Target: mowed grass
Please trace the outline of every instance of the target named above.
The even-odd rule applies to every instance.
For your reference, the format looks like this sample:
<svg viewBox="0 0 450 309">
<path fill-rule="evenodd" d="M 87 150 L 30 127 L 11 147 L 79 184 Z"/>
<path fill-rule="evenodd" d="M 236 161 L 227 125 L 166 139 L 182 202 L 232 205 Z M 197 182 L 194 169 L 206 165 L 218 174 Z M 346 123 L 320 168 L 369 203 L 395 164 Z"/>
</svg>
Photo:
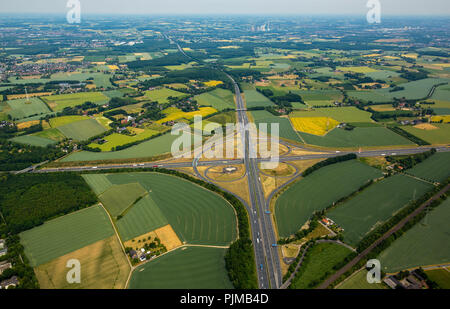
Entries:
<svg viewBox="0 0 450 309">
<path fill-rule="evenodd" d="M 420 129 L 416 127 L 410 126 L 402 126 L 401 128 L 406 131 L 432 144 L 446 144 L 450 143 L 450 124 L 433 123 L 432 125 L 437 129 L 430 130 Z"/>
<path fill-rule="evenodd" d="M 450 236 L 448 228 L 448 223 L 450 219 L 450 199 L 449 198 L 428 214 L 426 218 L 417 224 L 397 239 L 385 250 L 378 257 L 382 266 L 382 270 L 389 273 L 420 266 L 450 263 Z"/>
<path fill-rule="evenodd" d="M 450 269 L 448 268 L 441 269 L 443 268 L 439 269 L 435 269 L 426 271 L 427 276 L 433 281 L 437 283 L 442 289 L 450 289 Z"/>
<path fill-rule="evenodd" d="M 144 234 L 166 225 L 168 224 L 167 219 L 153 200 L 150 195 L 144 197 L 129 210 L 122 218 L 117 221 L 117 227 L 123 241 L 127 241 L 136 237 Z"/>
<path fill-rule="evenodd" d="M 330 206 L 339 199 L 348 195 L 356 190 L 371 179 L 377 178 L 382 176 L 381 171 L 364 164 L 355 160 L 352 160 L 323 167 L 292 185 L 276 200 L 275 209 L 275 215 L 278 232 L 281 237 L 286 237 L 293 234 L 298 231 L 311 216 L 314 211 L 318 211 Z"/>
<path fill-rule="evenodd" d="M 234 96 L 232 92 L 228 90 L 217 88 L 215 90 L 198 95 L 193 98 L 197 101 L 200 106 L 211 106 L 217 110 L 221 111 L 228 108 L 233 109 L 236 107 L 234 100 Z"/>
<path fill-rule="evenodd" d="M 22 144 L 41 147 L 46 147 L 50 145 L 56 144 L 56 141 L 54 141 L 50 139 L 44 138 L 37 136 L 29 135 L 26 135 L 17 137 L 11 139 L 11 141 Z"/>
<path fill-rule="evenodd" d="M 89 208 L 49 221 L 40 226 L 24 232 L 20 233 L 21 242 L 25 249 L 25 253 L 30 262 L 31 266 L 35 267 L 48 262 L 59 257 L 114 235 L 114 231 L 105 210 L 99 206 L 94 206 Z"/>
<path fill-rule="evenodd" d="M 40 289 L 121 289 L 125 288 L 126 283 L 130 269 L 126 256 L 116 236 L 112 236 L 103 240 L 98 241 L 92 244 L 60 257 L 41 265 L 35 269 L 35 273 L 40 285 Z M 72 259 L 76 259 L 80 261 L 82 273 L 80 283 L 69 284 L 66 277 L 68 271 L 67 262 Z"/>
<path fill-rule="evenodd" d="M 120 151 L 108 152 L 93 152 L 83 151 L 74 153 L 66 157 L 61 160 L 62 162 L 85 161 L 113 160 L 118 159 L 148 158 L 170 152 L 171 148 L 172 142 L 180 136 L 172 135 L 169 133 L 142 143 L 138 145 L 130 147 L 126 149 Z"/>
<path fill-rule="evenodd" d="M 13 120 L 17 120 L 33 116 L 39 115 L 43 115 L 51 112 L 45 104 L 38 98 L 30 98 L 29 100 L 25 99 L 20 99 L 7 101 L 8 106 L 9 104 L 10 109 L 8 113 Z"/>
<path fill-rule="evenodd" d="M 367 281 L 367 274 L 368 274 L 367 270 L 363 269 L 353 274 L 348 278 L 341 284 L 336 287 L 338 289 L 386 289 L 387 287 L 381 283 L 374 283 L 372 284 Z"/>
<path fill-rule="evenodd" d="M 406 171 L 407 173 L 415 176 L 420 178 L 435 182 L 440 182 L 444 180 L 450 176 L 450 153 L 437 153 L 432 156 L 421 163 Z"/>
<path fill-rule="evenodd" d="M 72 107 L 86 103 L 84 102 L 89 102 L 100 105 L 109 102 L 109 97 L 100 92 L 80 92 L 82 93 L 67 94 L 47 96 L 42 98 L 49 106 L 53 111 L 61 111 L 67 107 Z"/>
<path fill-rule="evenodd" d="M 222 198 L 215 194 L 189 182 L 173 176 L 153 173 L 130 173 L 128 174 L 112 174 L 108 175 L 108 179 L 114 184 L 139 183 L 148 191 L 150 196 L 159 208 L 180 239 L 191 244 L 216 245 L 229 245 L 236 237 L 236 220 L 233 208 Z"/>
<path fill-rule="evenodd" d="M 297 289 L 303 289 L 312 288 L 318 285 L 323 277 L 330 275 L 334 272 L 333 267 L 346 258 L 351 252 L 351 250 L 343 246 L 333 243 L 318 243 L 313 247 L 309 253 L 310 255 L 308 260 L 301 266 L 304 267 L 304 271 L 300 276 L 296 276 L 292 282 L 290 288 Z"/>
<path fill-rule="evenodd" d="M 116 217 L 120 215 L 129 207 L 139 198 L 144 196 L 148 192 L 138 183 L 126 183 L 128 184 L 113 185 L 100 195 L 99 198 L 105 207 L 111 215 L 111 216 Z"/>
<path fill-rule="evenodd" d="M 233 288 L 226 271 L 224 258 L 226 249 L 199 247 L 188 247 L 178 249 L 141 266 L 134 271 L 129 284 L 129 289 L 229 289 Z"/>
<path fill-rule="evenodd" d="M 344 229 L 344 240 L 352 245 L 357 245 L 360 240 L 369 232 L 390 218 L 398 211 L 404 207 L 407 203 L 420 197 L 427 191 L 431 189 L 432 185 L 405 175 L 398 174 L 387 178 L 370 186 L 353 198 L 345 202 L 329 212 L 328 216 Z"/>
<path fill-rule="evenodd" d="M 100 134 L 106 132 L 106 129 L 99 123 L 94 119 L 89 119 L 85 120 L 79 121 L 63 125 L 58 127 L 58 130 L 62 133 L 67 137 L 79 141 L 83 141 Z"/>
<path fill-rule="evenodd" d="M 255 90 L 246 90 L 244 91 L 246 106 L 248 108 L 259 107 L 263 107 L 274 106 L 274 103 L 271 101 L 266 97 L 257 91 Z"/>
</svg>

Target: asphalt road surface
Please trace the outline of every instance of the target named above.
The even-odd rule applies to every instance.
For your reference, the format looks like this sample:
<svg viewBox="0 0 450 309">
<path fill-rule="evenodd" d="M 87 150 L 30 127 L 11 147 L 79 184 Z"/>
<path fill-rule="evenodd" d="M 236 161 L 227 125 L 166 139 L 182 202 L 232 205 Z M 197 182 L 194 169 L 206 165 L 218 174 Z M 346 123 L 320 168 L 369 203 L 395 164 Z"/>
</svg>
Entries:
<svg viewBox="0 0 450 309">
<path fill-rule="evenodd" d="M 267 160 L 250 156 L 251 149 L 256 149 L 257 140 L 244 128 L 249 123 L 244 102 L 237 84 L 232 77 L 228 76 L 234 84 L 236 97 L 239 135 L 242 143 L 245 147 L 245 155 L 240 159 L 210 160 L 200 161 L 199 157 L 190 162 L 159 162 L 124 164 L 109 164 L 98 166 L 66 167 L 43 169 L 30 168 L 20 172 L 46 173 L 51 172 L 79 172 L 93 170 L 124 169 L 139 169 L 152 167 L 165 168 L 169 169 L 193 166 L 195 171 L 198 166 L 215 166 L 237 164 L 245 164 L 247 172 L 251 206 L 244 202 L 249 214 L 251 227 L 252 239 L 254 247 L 259 287 L 263 289 L 271 288 L 276 289 L 282 285 L 282 277 L 278 249 L 276 245 L 275 231 L 269 210 L 270 197 L 265 199 L 259 174 L 258 164 Z M 416 147 L 397 149 L 362 151 L 355 154 L 362 157 L 415 154 L 426 151 L 433 147 Z M 313 159 L 328 158 L 356 152 L 333 151 L 324 153 L 295 156 L 280 156 L 279 161 L 284 162 Z M 450 147 L 436 147 L 438 152 L 450 151 Z M 177 43 L 172 40 L 182 54 L 190 58 Z M 305 148 L 280 141 L 290 148 L 294 147 Z"/>
</svg>

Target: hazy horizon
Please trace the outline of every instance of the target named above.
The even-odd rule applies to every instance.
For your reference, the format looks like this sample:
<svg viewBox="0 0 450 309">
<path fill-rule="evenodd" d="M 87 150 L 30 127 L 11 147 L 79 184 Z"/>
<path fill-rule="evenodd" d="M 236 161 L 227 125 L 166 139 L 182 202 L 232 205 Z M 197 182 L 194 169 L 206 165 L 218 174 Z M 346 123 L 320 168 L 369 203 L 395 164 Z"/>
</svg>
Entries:
<svg viewBox="0 0 450 309">
<path fill-rule="evenodd" d="M 163 2 L 152 0 L 128 0 L 125 4 L 120 0 L 80 0 L 82 14 L 91 15 L 211 15 L 283 15 L 287 16 L 326 15 L 332 16 L 345 15 L 365 16 L 369 10 L 366 6 L 368 0 L 276 0 L 229 0 L 225 2 L 216 0 L 167 0 Z M 430 0 L 425 3 L 420 0 L 380 0 L 382 14 L 389 16 L 450 16 L 450 0 Z M 22 0 L 16 0 L 12 1 L 0 0 L 0 14 L 65 14 L 69 10 L 66 6 L 67 0 L 42 0 L 38 1 Z"/>
</svg>

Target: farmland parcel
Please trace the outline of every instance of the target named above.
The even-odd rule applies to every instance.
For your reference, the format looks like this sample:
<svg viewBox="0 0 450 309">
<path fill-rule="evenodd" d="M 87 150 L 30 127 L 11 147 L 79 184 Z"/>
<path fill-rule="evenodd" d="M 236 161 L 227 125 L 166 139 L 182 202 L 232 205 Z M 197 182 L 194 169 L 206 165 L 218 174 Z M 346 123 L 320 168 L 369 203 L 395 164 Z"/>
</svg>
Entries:
<svg viewBox="0 0 450 309">
<path fill-rule="evenodd" d="M 310 218 L 314 211 L 318 211 L 330 206 L 336 201 L 355 191 L 361 186 L 370 180 L 382 176 L 381 171 L 368 166 L 355 160 L 335 164 L 321 168 L 305 178 L 295 183 L 288 189 L 277 199 L 275 209 L 276 223 L 280 237 L 286 237 L 298 231 L 306 222 Z"/>
<path fill-rule="evenodd" d="M 328 216 L 344 229 L 344 240 L 350 244 L 355 245 L 369 232 L 388 219 L 398 211 L 404 207 L 407 203 L 418 198 L 433 187 L 431 184 L 406 176 L 399 174 L 385 179 L 372 185 L 348 201 L 332 210 Z"/>
</svg>

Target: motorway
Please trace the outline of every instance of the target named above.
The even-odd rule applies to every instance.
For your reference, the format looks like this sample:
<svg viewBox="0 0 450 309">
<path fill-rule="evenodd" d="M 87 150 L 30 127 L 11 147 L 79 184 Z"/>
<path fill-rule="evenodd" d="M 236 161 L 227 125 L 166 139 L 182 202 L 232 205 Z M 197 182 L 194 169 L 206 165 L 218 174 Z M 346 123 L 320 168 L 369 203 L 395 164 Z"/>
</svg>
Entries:
<svg viewBox="0 0 450 309">
<path fill-rule="evenodd" d="M 238 126 L 238 134 L 244 149 L 243 158 L 218 160 L 208 160 L 200 161 L 200 157 L 196 157 L 193 161 L 177 162 L 166 161 L 126 164 L 110 164 L 95 166 L 65 167 L 40 169 L 31 168 L 25 171 L 38 173 L 57 172 L 79 172 L 97 170 L 120 169 L 139 169 L 155 167 L 169 169 L 187 167 L 192 167 L 199 177 L 207 181 L 197 170 L 197 166 L 214 166 L 238 164 L 245 164 L 247 172 L 251 205 L 240 199 L 246 206 L 249 216 L 257 270 L 259 288 L 266 289 L 270 288 L 275 289 L 280 288 L 282 284 L 282 276 L 278 248 L 271 246 L 277 243 L 271 215 L 269 211 L 269 202 L 275 191 L 266 200 L 259 175 L 258 164 L 269 159 L 262 159 L 250 155 L 252 150 L 256 149 L 257 141 L 253 135 L 245 129 L 249 122 L 244 102 L 238 85 L 232 77 L 228 75 L 229 79 L 234 83 L 237 108 Z M 426 151 L 433 147 L 417 147 L 413 148 L 406 148 L 383 150 L 373 150 L 356 152 L 358 156 L 365 157 L 414 154 Z M 355 152 L 339 151 L 328 151 L 330 152 L 314 153 L 294 156 L 290 155 L 279 156 L 279 162 L 285 162 L 303 160 L 328 158 Z M 319 151 L 300 146 L 290 144 L 283 141 L 279 141 L 290 149 L 295 148 L 300 148 L 304 150 Z M 435 147 L 439 152 L 450 151 L 450 147 Z M 169 40 L 175 43 L 182 54 L 190 58 L 177 43 L 165 36 Z M 293 178 L 286 185 L 294 180 Z"/>
<path fill-rule="evenodd" d="M 272 244 L 276 244 L 275 234 L 270 215 L 266 214 L 268 210 L 268 205 L 266 202 L 260 179 L 258 167 L 259 160 L 253 155 L 256 151 L 256 142 L 253 135 L 245 129 L 249 123 L 243 99 L 241 95 L 239 87 L 232 77 L 228 76 L 232 81 L 234 85 L 236 98 L 238 121 L 238 127 L 242 145 L 245 145 L 244 149 L 244 163 L 246 167 L 248 178 L 249 191 L 251 203 L 251 209 L 249 213 L 252 233 L 259 286 L 261 288 L 268 288 L 277 289 L 281 284 L 281 270 L 277 247 L 272 247 Z"/>
</svg>

